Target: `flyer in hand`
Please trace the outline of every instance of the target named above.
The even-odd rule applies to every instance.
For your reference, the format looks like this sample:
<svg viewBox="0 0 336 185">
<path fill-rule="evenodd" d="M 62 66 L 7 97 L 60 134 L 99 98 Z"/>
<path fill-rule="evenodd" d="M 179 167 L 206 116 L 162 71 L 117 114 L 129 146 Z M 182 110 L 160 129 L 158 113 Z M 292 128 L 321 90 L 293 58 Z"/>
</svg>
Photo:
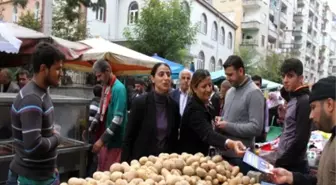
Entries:
<svg viewBox="0 0 336 185">
<path fill-rule="evenodd" d="M 253 167 L 262 172 L 267 173 L 271 173 L 270 169 L 271 171 L 274 168 L 273 165 L 268 162 L 260 157 L 253 153 L 249 150 L 247 150 L 244 156 L 243 161 L 249 165 Z"/>
</svg>

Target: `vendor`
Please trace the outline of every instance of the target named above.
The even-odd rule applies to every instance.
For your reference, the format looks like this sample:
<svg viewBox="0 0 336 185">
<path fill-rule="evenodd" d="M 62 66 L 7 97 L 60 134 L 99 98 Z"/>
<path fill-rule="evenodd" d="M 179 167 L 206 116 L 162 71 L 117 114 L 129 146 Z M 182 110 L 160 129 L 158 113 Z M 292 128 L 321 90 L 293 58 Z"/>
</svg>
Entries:
<svg viewBox="0 0 336 185">
<path fill-rule="evenodd" d="M 310 119 L 312 119 L 316 127 L 320 130 L 325 132 L 332 133 L 332 135 L 328 141 L 325 146 L 319 163 L 317 177 L 309 175 L 304 175 L 300 173 L 291 172 L 286 170 L 282 168 L 277 168 L 273 169 L 273 177 L 274 183 L 279 184 L 286 183 L 296 185 L 336 185 L 336 162 L 335 158 L 336 152 L 336 142 L 335 138 L 336 130 L 336 102 L 335 98 L 336 94 L 336 77 L 330 76 L 331 77 L 324 78 L 320 80 L 313 86 L 309 101 L 311 106 Z"/>
</svg>

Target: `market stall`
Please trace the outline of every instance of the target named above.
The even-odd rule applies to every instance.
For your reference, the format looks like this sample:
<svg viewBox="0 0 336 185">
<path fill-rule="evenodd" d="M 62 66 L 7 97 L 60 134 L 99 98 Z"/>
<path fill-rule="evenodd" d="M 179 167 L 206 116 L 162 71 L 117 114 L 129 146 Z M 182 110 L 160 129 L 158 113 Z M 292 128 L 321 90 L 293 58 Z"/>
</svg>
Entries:
<svg viewBox="0 0 336 185">
<path fill-rule="evenodd" d="M 16 38 L 10 31 L 4 23 L 5 22 L 0 22 L 0 52 L 11 53 L 18 53 L 22 43 L 22 41 Z"/>
<path fill-rule="evenodd" d="M 81 136 L 88 118 L 88 108 L 90 100 L 79 98 L 55 95 L 51 95 L 52 100 L 55 108 L 55 124 L 59 126 L 61 135 L 65 140 L 58 148 L 58 168 L 60 173 L 62 174 L 73 171 L 78 172 L 78 176 L 84 176 L 86 171 L 86 155 L 90 145 L 82 141 Z M 10 163 L 15 153 L 13 146 L 13 141 L 11 135 L 10 108 L 14 99 L 16 94 L 1 93 L 0 96 L 0 110 L 2 113 L 0 119 L 0 184 L 7 180 L 7 175 Z"/>
<path fill-rule="evenodd" d="M 114 73 L 119 76 L 124 75 L 138 75 L 149 74 L 152 67 L 157 63 L 161 61 L 143 54 L 101 38 L 94 38 L 85 40 L 79 42 L 89 46 L 92 48 L 84 52 L 78 60 L 66 62 L 65 65 L 66 68 L 74 69 L 79 71 L 88 72 L 92 72 L 92 66 L 95 61 L 99 59 L 104 58 L 111 63 L 111 66 Z"/>
</svg>

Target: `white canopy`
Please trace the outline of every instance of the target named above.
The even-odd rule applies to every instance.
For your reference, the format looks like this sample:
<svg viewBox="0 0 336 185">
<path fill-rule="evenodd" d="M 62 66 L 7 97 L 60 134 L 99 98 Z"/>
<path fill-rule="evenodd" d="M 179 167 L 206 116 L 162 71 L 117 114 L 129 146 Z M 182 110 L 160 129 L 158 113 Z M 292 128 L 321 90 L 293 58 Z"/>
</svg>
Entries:
<svg viewBox="0 0 336 185">
<path fill-rule="evenodd" d="M 126 65 L 139 66 L 145 67 L 148 68 L 152 68 L 156 63 L 161 62 L 160 60 L 156 59 L 135 51 L 120 45 L 111 42 L 102 38 L 94 38 L 90 39 L 84 40 L 78 42 L 84 43 L 92 48 L 83 53 L 81 58 L 83 61 L 87 61 L 96 60 L 106 57 L 106 54 L 111 55 L 114 60 L 112 62 Z"/>
<path fill-rule="evenodd" d="M 22 43 L 22 41 L 16 38 L 11 31 L 4 22 L 0 22 L 0 52 L 13 53 L 18 53 L 21 45 Z"/>
</svg>

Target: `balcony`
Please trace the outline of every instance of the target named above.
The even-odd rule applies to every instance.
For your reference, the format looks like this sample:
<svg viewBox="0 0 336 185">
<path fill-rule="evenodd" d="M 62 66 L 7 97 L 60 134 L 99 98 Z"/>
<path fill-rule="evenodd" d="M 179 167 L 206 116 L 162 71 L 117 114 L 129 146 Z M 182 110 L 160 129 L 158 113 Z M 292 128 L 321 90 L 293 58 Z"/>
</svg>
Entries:
<svg viewBox="0 0 336 185">
<path fill-rule="evenodd" d="M 271 41 L 275 41 L 277 39 L 278 35 L 278 33 L 275 27 L 272 22 L 269 22 L 269 26 L 268 33 L 269 38 Z"/>
<path fill-rule="evenodd" d="M 300 7 L 305 5 L 305 3 L 308 3 L 304 0 L 297 0 L 297 6 Z"/>
<path fill-rule="evenodd" d="M 243 39 L 241 45 L 242 46 L 258 46 L 258 41 L 253 39 Z"/>
<path fill-rule="evenodd" d="M 263 5 L 263 1 L 261 0 L 243 0 L 243 8 L 259 8 Z"/>
<path fill-rule="evenodd" d="M 296 29 L 298 30 L 294 29 L 292 33 L 294 37 L 295 36 L 301 36 L 302 37 L 304 33 L 303 32 L 302 30 Z"/>
<path fill-rule="evenodd" d="M 280 15 L 280 22 L 284 23 L 282 24 L 287 24 L 287 15 L 283 12 L 281 12 Z"/>
<path fill-rule="evenodd" d="M 294 21 L 297 22 L 303 22 L 304 18 L 303 13 L 302 11 L 297 11 L 299 12 L 294 13 Z"/>
<path fill-rule="evenodd" d="M 259 30 L 261 25 L 262 24 L 258 21 L 246 21 L 241 23 L 243 24 L 241 25 L 243 30 Z"/>
</svg>

